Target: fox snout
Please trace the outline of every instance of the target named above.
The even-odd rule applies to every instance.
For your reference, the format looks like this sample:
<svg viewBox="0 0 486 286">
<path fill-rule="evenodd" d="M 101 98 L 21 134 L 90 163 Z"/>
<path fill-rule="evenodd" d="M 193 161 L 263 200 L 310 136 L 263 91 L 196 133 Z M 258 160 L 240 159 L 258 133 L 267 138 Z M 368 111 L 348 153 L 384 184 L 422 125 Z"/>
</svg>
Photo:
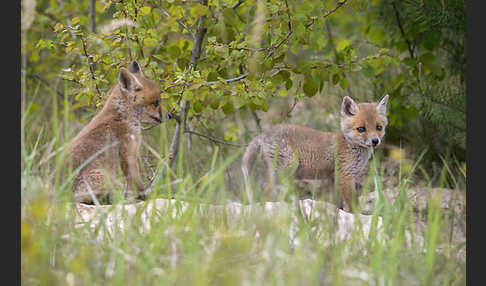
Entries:
<svg viewBox="0 0 486 286">
<path fill-rule="evenodd" d="M 373 147 L 375 147 L 380 143 L 380 139 L 378 138 L 374 138 L 371 140 Z"/>
<path fill-rule="evenodd" d="M 160 123 L 162 122 L 161 117 L 160 113 L 159 115 L 158 113 L 157 116 L 152 116 L 152 115 L 150 116 L 155 122 Z"/>
<path fill-rule="evenodd" d="M 154 110 L 153 107 L 150 106 L 146 108 L 145 109 L 142 115 L 142 122 L 148 124 L 153 124 L 157 125 L 161 123 L 162 123 L 162 113 L 160 107 L 160 106 Z"/>
</svg>

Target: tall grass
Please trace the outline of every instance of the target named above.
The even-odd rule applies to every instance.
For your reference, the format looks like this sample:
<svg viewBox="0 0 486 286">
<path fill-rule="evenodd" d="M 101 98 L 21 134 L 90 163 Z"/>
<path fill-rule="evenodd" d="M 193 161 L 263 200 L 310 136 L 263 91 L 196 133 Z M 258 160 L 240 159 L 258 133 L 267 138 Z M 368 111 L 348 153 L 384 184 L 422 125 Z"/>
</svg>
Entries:
<svg viewBox="0 0 486 286">
<path fill-rule="evenodd" d="M 197 171 L 191 166 L 186 149 L 181 145 L 179 157 L 175 165 L 164 177 L 156 176 L 157 183 L 154 196 L 141 206 L 143 211 L 156 198 L 172 198 L 166 208 L 151 209 L 150 228 L 144 228 L 143 212 L 139 211 L 134 215 L 117 211 L 125 202 L 121 196 L 116 197 L 111 207 L 98 209 L 101 219 L 113 213 L 116 221 L 123 222 L 123 227 L 110 228 L 105 220 L 95 227 L 77 220 L 76 208 L 70 201 L 70 185 L 60 180 L 58 173 L 65 158 L 63 151 L 80 126 L 69 118 L 69 104 L 64 100 L 62 112 L 57 108 L 57 94 L 53 92 L 51 118 L 39 121 L 40 114 L 27 107 L 22 116 L 22 155 L 21 271 L 22 285 L 465 285 L 466 263 L 455 254 L 464 246 L 452 247 L 449 241 L 451 220 L 444 216 L 437 197 L 431 197 L 425 214 L 427 226 L 424 234 L 414 219 L 415 213 L 406 194 L 415 183 L 413 175 L 420 171 L 420 158 L 416 158 L 412 170 L 405 174 L 399 173 L 399 197 L 392 203 L 383 184 L 383 169 L 380 163 L 383 158 L 376 156 L 372 163 L 368 191 L 375 191 L 377 195 L 372 214 L 373 226 L 367 237 L 358 225 L 350 234 L 349 239 L 341 240 L 337 238 L 335 221 L 326 215 L 307 218 L 297 215 L 292 207 L 272 219 L 261 215 L 258 211 L 230 220 L 224 210 L 219 217 L 201 209 L 201 205 L 225 205 L 231 200 L 245 201 L 246 197 L 242 187 L 227 179 L 226 173 L 230 165 L 237 163 L 241 153 L 232 149 L 230 157 L 223 149 L 193 148 L 192 160 L 199 157 L 201 169 Z M 168 137 L 173 129 L 170 123 L 164 123 L 158 128 L 151 129 L 149 143 L 158 154 L 154 161 L 157 169 L 161 169 L 168 152 Z M 458 186 L 466 177 L 457 175 L 452 164 L 444 160 L 443 184 L 452 177 Z M 300 195 L 290 180 L 282 187 L 289 192 L 285 199 L 290 207 Z M 383 222 L 380 228 L 377 222 L 380 216 Z"/>
</svg>

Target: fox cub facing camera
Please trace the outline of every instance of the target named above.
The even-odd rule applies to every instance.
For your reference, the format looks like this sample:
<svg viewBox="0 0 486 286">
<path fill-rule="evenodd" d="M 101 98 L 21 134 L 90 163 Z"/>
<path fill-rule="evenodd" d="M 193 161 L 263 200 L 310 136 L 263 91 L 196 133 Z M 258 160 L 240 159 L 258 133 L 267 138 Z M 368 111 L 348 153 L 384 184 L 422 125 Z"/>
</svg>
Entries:
<svg viewBox="0 0 486 286">
<path fill-rule="evenodd" d="M 302 126 L 282 124 L 274 126 L 254 138 L 247 147 L 242 159 L 242 169 L 246 186 L 247 196 L 252 200 L 252 194 L 249 185 L 249 173 L 258 153 L 261 151 L 265 169 L 265 183 L 264 192 L 267 197 L 272 193 L 271 186 L 275 186 L 277 176 L 276 171 L 285 169 L 296 165 L 295 179 L 327 179 L 334 186 L 335 158 L 337 159 L 337 187 L 345 210 L 351 211 L 352 203 L 356 196 L 355 184 L 362 184 L 365 180 L 368 168 L 368 163 L 374 147 L 378 146 L 382 141 L 388 121 L 386 117 L 386 107 L 389 95 L 385 95 L 378 103 L 357 103 L 348 96 L 344 96 L 341 107 L 341 132 L 323 132 Z"/>
<path fill-rule="evenodd" d="M 82 167 L 75 177 L 73 184 L 73 198 L 74 202 L 93 203 L 93 194 L 97 200 L 111 199 L 111 190 L 114 186 L 118 187 L 122 186 L 116 175 L 118 166 L 120 166 L 126 180 L 125 197 L 133 198 L 135 190 L 138 198 L 144 199 L 144 185 L 140 173 L 138 160 L 142 137 L 141 132 L 141 123 L 156 125 L 160 124 L 162 120 L 160 101 L 161 90 L 153 81 L 144 77 L 138 64 L 135 60 L 128 69 L 121 67 L 119 71 L 118 82 L 109 92 L 107 99 L 101 111 L 95 115 L 73 140 L 71 147 L 71 162 L 72 170 Z"/>
</svg>

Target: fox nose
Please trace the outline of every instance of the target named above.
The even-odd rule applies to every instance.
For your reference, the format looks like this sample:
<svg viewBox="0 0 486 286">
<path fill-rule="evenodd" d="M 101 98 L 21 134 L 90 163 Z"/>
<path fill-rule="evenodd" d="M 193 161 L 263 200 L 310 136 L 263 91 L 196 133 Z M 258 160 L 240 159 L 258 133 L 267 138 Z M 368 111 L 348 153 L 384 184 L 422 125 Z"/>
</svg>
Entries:
<svg viewBox="0 0 486 286">
<path fill-rule="evenodd" d="M 373 146 L 377 146 L 379 143 L 379 139 L 378 138 L 374 138 L 373 140 L 372 138 L 372 142 Z"/>
</svg>

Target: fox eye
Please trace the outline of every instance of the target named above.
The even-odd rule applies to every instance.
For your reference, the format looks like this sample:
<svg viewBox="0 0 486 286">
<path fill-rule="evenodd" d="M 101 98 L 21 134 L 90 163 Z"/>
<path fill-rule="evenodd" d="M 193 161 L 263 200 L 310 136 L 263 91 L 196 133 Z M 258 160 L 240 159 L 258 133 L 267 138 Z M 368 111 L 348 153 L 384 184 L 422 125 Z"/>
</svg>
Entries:
<svg viewBox="0 0 486 286">
<path fill-rule="evenodd" d="M 158 107 L 159 103 L 159 100 L 155 100 L 152 104 L 153 105 L 156 107 Z"/>
<path fill-rule="evenodd" d="M 360 132 L 361 133 L 366 131 L 366 128 L 364 127 L 359 127 L 357 128 L 358 132 Z"/>
<path fill-rule="evenodd" d="M 381 125 L 377 125 L 376 128 L 379 132 L 380 131 L 382 130 L 382 126 Z"/>
<path fill-rule="evenodd" d="M 136 88 L 135 86 L 135 91 L 137 91 L 137 92 L 142 90 L 143 89 L 139 86 L 137 86 Z"/>
</svg>

